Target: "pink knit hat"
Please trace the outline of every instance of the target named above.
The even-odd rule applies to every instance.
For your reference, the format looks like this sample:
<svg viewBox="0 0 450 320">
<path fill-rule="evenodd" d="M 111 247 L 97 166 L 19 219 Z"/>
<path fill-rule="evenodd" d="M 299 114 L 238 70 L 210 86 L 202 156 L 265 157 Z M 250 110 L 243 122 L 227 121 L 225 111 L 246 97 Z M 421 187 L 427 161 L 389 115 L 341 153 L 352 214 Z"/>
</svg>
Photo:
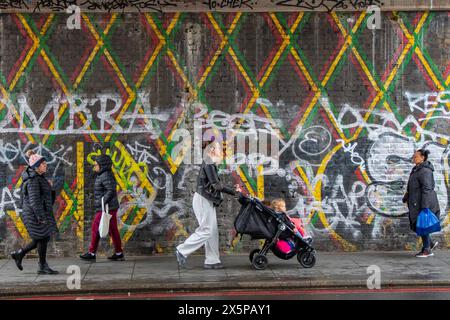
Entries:
<svg viewBox="0 0 450 320">
<path fill-rule="evenodd" d="M 40 155 L 36 154 L 33 150 L 29 150 L 26 154 L 29 158 L 29 165 L 32 169 L 36 169 L 40 164 L 46 160 L 45 158 Z"/>
</svg>

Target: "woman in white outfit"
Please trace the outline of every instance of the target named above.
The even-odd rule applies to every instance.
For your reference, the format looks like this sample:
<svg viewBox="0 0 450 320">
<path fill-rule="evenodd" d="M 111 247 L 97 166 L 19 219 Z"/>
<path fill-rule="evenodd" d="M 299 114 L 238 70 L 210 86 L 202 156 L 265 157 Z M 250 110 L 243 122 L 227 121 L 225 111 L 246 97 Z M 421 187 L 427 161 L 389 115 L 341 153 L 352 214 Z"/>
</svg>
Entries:
<svg viewBox="0 0 450 320">
<path fill-rule="evenodd" d="M 222 192 L 232 195 L 236 195 L 233 189 L 223 186 L 218 175 L 218 169 L 216 164 L 221 162 L 223 155 L 221 143 L 214 142 L 208 146 L 208 150 L 200 169 L 199 175 L 197 181 L 197 188 L 193 198 L 193 209 L 199 226 L 192 235 L 187 238 L 184 243 L 180 244 L 176 249 L 177 262 L 179 267 L 185 267 L 186 260 L 189 255 L 203 246 L 205 246 L 205 258 L 204 269 L 219 269 L 224 268 L 220 261 L 219 244 L 219 237 L 216 212 L 216 207 L 220 205 L 223 200 Z M 236 190 L 240 190 L 238 185 L 234 185 Z"/>
</svg>

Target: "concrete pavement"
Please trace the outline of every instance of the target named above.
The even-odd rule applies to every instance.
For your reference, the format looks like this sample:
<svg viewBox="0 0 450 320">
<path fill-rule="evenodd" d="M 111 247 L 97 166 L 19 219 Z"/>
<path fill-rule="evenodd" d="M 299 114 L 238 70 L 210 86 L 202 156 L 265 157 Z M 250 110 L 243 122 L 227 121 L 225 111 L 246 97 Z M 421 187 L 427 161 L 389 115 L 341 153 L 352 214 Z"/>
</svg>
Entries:
<svg viewBox="0 0 450 320">
<path fill-rule="evenodd" d="M 435 250 L 435 256 L 427 258 L 415 258 L 413 252 L 406 251 L 396 252 L 318 253 L 315 267 L 307 269 L 302 268 L 295 258 L 287 261 L 281 260 L 270 254 L 268 268 L 262 271 L 254 270 L 249 262 L 248 255 L 229 255 L 221 257 L 226 269 L 218 270 L 203 270 L 203 255 L 191 256 L 188 260 L 188 269 L 178 270 L 174 256 L 151 256 L 127 257 L 125 262 L 112 262 L 103 257 L 98 257 L 96 263 L 84 262 L 77 258 L 49 258 L 49 265 L 60 272 L 59 276 L 36 275 L 37 259 L 25 259 L 23 263 L 24 271 L 18 271 L 13 260 L 0 260 L 0 297 L 39 294 L 72 294 L 114 292 L 180 291 L 233 290 L 249 289 L 253 290 L 349 287 L 366 287 L 368 277 L 373 273 L 368 273 L 367 268 L 372 265 L 379 266 L 381 273 L 381 288 L 412 286 L 450 286 L 450 252 L 446 250 Z M 67 272 L 69 266 L 78 266 L 80 271 L 80 289 L 68 290 L 67 281 L 71 275 L 70 283 L 74 283 L 73 274 Z"/>
</svg>

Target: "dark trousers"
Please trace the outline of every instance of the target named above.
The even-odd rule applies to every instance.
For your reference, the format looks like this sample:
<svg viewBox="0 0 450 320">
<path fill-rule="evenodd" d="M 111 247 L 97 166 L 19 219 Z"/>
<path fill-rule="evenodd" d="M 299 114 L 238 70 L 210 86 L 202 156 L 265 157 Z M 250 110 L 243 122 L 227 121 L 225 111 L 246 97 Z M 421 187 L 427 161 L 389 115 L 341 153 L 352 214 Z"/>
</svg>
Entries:
<svg viewBox="0 0 450 320">
<path fill-rule="evenodd" d="M 423 251 L 425 249 L 430 250 L 431 245 L 432 241 L 430 235 L 428 234 L 429 235 L 421 236 L 423 244 L 423 249 L 422 247 Z"/>
<path fill-rule="evenodd" d="M 122 248 L 120 236 L 117 225 L 117 210 L 110 210 L 109 212 L 112 216 L 110 220 L 109 229 L 109 235 L 111 236 L 116 253 L 122 252 Z M 100 240 L 99 229 L 100 222 L 102 214 L 102 211 L 98 211 L 93 222 L 92 226 L 92 230 L 91 243 L 89 249 L 89 253 L 97 253 L 98 245 Z"/>
<path fill-rule="evenodd" d="M 46 262 L 46 256 L 48 243 L 51 237 L 47 237 L 47 238 L 36 240 L 33 239 L 28 245 L 21 249 L 24 255 L 33 250 L 37 248 L 37 250 L 39 257 L 39 263 L 41 264 L 45 264 Z"/>
</svg>

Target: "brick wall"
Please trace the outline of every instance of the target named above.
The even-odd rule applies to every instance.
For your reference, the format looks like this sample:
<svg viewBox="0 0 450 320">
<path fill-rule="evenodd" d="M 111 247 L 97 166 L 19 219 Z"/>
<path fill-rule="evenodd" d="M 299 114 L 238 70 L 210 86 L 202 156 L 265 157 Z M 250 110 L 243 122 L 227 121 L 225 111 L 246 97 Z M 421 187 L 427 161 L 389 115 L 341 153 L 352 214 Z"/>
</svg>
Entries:
<svg viewBox="0 0 450 320">
<path fill-rule="evenodd" d="M 383 12 L 381 30 L 368 30 L 366 13 L 256 13 L 84 14 L 80 30 L 67 30 L 65 14 L 0 14 L 0 247 L 3 255 L 29 238 L 17 207 L 17 189 L 20 185 L 20 174 L 25 168 L 24 152 L 33 147 L 48 158 L 49 174 L 57 190 L 55 213 L 60 229 L 60 237 L 53 242 L 51 254 L 72 255 L 87 248 L 93 211 L 93 177 L 91 156 L 99 152 L 112 154 L 122 204 L 120 229 L 127 253 L 171 253 L 174 246 L 196 229 L 196 224 L 191 205 L 199 165 L 180 162 L 171 155 L 178 142 L 173 133 L 183 128 L 192 133 L 198 124 L 224 134 L 229 129 L 240 135 L 253 131 L 279 137 L 278 169 L 270 171 L 268 166 L 234 165 L 222 166 L 222 177 L 228 185 L 241 184 L 248 193 L 265 199 L 286 198 L 289 211 L 302 217 L 319 250 L 350 250 L 415 249 L 420 245 L 411 231 L 401 199 L 411 166 L 409 159 L 414 150 L 424 146 L 431 150 L 431 159 L 436 168 L 435 179 L 441 205 L 443 231 L 438 237 L 448 246 L 448 207 L 450 75 L 450 35 L 449 12 Z M 235 199 L 227 197 L 218 211 L 221 249 L 228 253 L 243 252 L 258 244 L 235 236 L 232 223 L 240 207 Z M 238 129 L 238 120 L 245 122 Z M 101 250 L 108 250 L 108 242 Z"/>
</svg>

